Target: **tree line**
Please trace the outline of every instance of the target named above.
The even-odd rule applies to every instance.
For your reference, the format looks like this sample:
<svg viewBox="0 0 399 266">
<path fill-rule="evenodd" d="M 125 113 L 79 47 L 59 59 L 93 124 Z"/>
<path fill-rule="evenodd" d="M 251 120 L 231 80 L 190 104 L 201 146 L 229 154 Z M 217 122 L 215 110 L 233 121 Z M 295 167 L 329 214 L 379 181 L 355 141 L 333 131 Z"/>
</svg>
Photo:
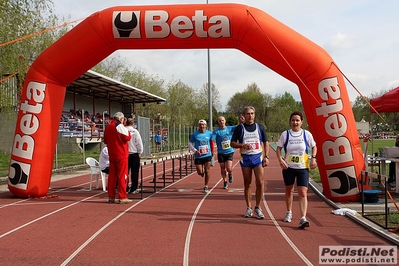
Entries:
<svg viewBox="0 0 399 266">
<path fill-rule="evenodd" d="M 205 119 L 209 122 L 208 106 L 208 102 L 200 99 L 207 99 L 208 95 L 208 84 L 205 82 L 201 88 L 195 88 L 178 80 L 176 81 L 166 81 L 158 76 L 149 75 L 143 70 L 138 68 L 130 69 L 122 59 L 115 56 L 104 60 L 94 67 L 93 70 L 102 74 L 130 85 L 144 90 L 150 93 L 158 95 L 166 99 L 165 104 L 158 104 L 154 103 L 135 106 L 136 115 L 148 117 L 155 120 L 161 119 L 163 123 L 178 124 L 193 126 L 197 125 L 198 120 Z M 217 126 L 217 118 L 221 115 L 225 115 L 227 124 L 232 125 L 239 123 L 239 117 L 242 111 L 245 106 L 253 106 L 256 110 L 256 121 L 264 125 L 269 132 L 278 132 L 282 131 L 289 126 L 289 117 L 291 113 L 296 110 L 304 111 L 301 102 L 296 101 L 290 93 L 286 92 L 280 95 L 272 95 L 262 92 L 266 89 L 262 89 L 255 83 L 250 84 L 240 92 L 236 93 L 229 99 L 225 110 L 221 110 L 220 93 L 215 84 L 211 84 L 212 96 L 212 114 L 213 124 Z"/>
</svg>

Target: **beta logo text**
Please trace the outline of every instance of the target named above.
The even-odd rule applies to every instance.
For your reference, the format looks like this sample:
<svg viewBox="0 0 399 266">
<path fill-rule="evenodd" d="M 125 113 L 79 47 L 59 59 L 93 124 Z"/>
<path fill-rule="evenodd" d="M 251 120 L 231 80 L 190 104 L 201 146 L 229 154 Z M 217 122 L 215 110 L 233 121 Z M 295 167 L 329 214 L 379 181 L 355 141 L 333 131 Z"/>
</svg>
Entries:
<svg viewBox="0 0 399 266">
<path fill-rule="evenodd" d="M 331 194 L 339 197 L 352 195 L 356 195 L 358 191 L 356 175 L 356 171 L 353 165 L 353 157 L 351 144 L 349 140 L 345 135 L 348 130 L 348 123 L 346 118 L 341 112 L 344 108 L 343 100 L 341 98 L 341 92 L 337 76 L 322 80 L 318 86 L 318 91 L 322 101 L 316 109 L 316 114 L 325 118 L 324 130 L 329 137 L 321 145 L 325 163 L 327 167 L 328 182 L 330 186 Z M 341 164 L 341 167 L 336 168 L 330 167 L 333 165 L 338 165 Z M 351 164 L 350 166 L 342 167 L 342 164 Z"/>
<path fill-rule="evenodd" d="M 46 84 L 31 81 L 28 85 L 26 93 L 21 100 L 20 110 L 23 114 L 17 125 L 17 132 L 15 135 L 12 149 L 11 164 L 9 170 L 9 185 L 22 189 L 26 189 L 29 179 L 31 164 L 35 148 L 35 138 L 32 136 L 37 132 L 40 127 L 39 116 L 41 114 L 43 107 L 43 102 L 45 98 Z"/>
<path fill-rule="evenodd" d="M 204 14 L 204 10 L 196 10 L 191 17 L 180 15 L 172 18 L 167 11 L 161 10 L 153 10 L 151 11 L 143 11 L 144 15 L 143 19 L 141 19 L 142 13 L 141 11 L 115 11 L 113 14 L 113 33 L 115 38 L 136 38 L 159 39 L 163 39 L 172 36 L 182 39 L 186 39 L 195 36 L 201 38 L 227 38 L 231 37 L 230 22 L 228 17 L 221 15 L 217 15 L 209 17 Z M 142 27 L 141 23 L 145 24 Z"/>
</svg>

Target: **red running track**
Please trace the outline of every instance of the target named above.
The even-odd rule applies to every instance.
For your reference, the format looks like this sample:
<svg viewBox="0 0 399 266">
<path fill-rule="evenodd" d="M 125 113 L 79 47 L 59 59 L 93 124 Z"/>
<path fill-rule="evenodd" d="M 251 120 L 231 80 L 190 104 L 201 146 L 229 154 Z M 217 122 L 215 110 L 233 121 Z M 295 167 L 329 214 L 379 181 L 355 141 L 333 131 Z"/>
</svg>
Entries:
<svg viewBox="0 0 399 266">
<path fill-rule="evenodd" d="M 152 165 L 143 166 L 144 187 L 143 200 L 139 194 L 129 196 L 134 200 L 132 204 L 107 204 L 108 194 L 101 190 L 87 191 L 90 174 L 86 174 L 52 182 L 49 194 L 57 195 L 57 197 L 44 199 L 18 199 L 8 192 L 0 193 L 0 215 L 2 223 L 0 230 L 0 265 L 261 265 L 319 265 L 319 246 L 368 245 L 391 245 L 381 238 L 368 231 L 344 216 L 336 216 L 331 213 L 332 208 L 311 190 L 309 192 L 309 203 L 308 218 L 312 225 L 304 230 L 298 228 L 298 203 L 295 197 L 292 223 L 281 222 L 285 215 L 284 198 L 284 188 L 276 156 L 271 156 L 271 164 L 265 170 L 265 194 L 262 208 L 266 218 L 262 220 L 242 217 L 246 208 L 243 193 L 243 182 L 236 152 L 234 162 L 234 181 L 227 190 L 222 189 L 219 164 L 211 168 L 210 194 L 203 195 L 203 178 L 194 173 L 170 183 L 164 188 L 158 188 L 156 193 L 152 194 L 152 176 L 154 169 Z M 160 170 L 157 171 L 158 186 L 162 183 Z M 164 162 L 168 170 L 171 166 L 171 161 Z"/>
</svg>

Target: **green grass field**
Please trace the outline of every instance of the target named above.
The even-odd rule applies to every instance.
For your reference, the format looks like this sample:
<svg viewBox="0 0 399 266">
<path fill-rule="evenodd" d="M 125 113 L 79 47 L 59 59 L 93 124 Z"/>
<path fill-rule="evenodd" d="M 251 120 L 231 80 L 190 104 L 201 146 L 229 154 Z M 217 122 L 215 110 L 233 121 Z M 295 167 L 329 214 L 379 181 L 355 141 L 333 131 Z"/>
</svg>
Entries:
<svg viewBox="0 0 399 266">
<path fill-rule="evenodd" d="M 58 154 L 57 156 L 57 160 L 54 159 L 53 165 L 53 169 L 60 168 L 77 165 L 81 165 L 85 164 L 84 160 L 83 155 L 82 153 L 77 153 L 73 154 Z M 0 177 L 4 177 L 8 175 L 8 170 L 10 163 L 10 155 L 6 154 L 0 154 Z M 99 156 L 99 152 L 85 152 L 85 157 L 91 157 L 98 158 Z"/>
<path fill-rule="evenodd" d="M 368 154 L 371 155 L 372 155 L 377 152 L 377 153 L 379 152 L 379 148 L 389 147 L 393 147 L 395 144 L 395 139 L 376 139 L 372 141 L 369 141 L 368 144 Z M 364 143 L 362 139 L 361 142 L 363 151 L 364 149 Z"/>
</svg>

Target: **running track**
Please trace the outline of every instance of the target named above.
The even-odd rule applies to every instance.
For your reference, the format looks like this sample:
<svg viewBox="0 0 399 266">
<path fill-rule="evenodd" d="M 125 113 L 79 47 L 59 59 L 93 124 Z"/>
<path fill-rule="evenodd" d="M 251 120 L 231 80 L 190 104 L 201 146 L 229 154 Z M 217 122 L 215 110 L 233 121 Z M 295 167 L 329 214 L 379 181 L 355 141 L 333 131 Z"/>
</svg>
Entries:
<svg viewBox="0 0 399 266">
<path fill-rule="evenodd" d="M 309 203 L 308 218 L 311 223 L 310 227 L 303 230 L 298 228 L 298 201 L 294 198 L 293 223 L 282 223 L 285 214 L 284 199 L 284 190 L 277 158 L 272 153 L 270 165 L 265 169 L 265 194 L 262 208 L 265 215 L 265 220 L 243 217 L 246 208 L 243 193 L 243 182 L 236 152 L 234 163 L 234 180 L 227 191 L 223 189 L 218 164 L 211 168 L 210 194 L 203 195 L 203 178 L 194 173 L 170 183 L 164 188 L 159 188 L 155 194 L 145 193 L 142 200 L 139 194 L 129 196 L 134 200 L 132 204 L 107 204 L 108 194 L 100 190 L 87 191 L 90 174 L 86 171 L 78 175 L 52 182 L 49 194 L 58 197 L 42 199 L 18 199 L 7 191 L 0 192 L 0 265 L 262 265 L 318 265 L 319 259 L 318 250 L 321 245 L 335 246 L 352 245 L 392 245 L 383 239 L 368 231 L 344 216 L 336 216 L 331 213 L 332 208 L 311 190 L 309 192 Z M 152 190 L 152 175 L 154 170 L 152 165 L 143 166 L 144 192 Z M 166 168 L 171 169 L 171 161 L 165 161 Z M 161 173 L 157 173 L 157 181 Z"/>
</svg>

